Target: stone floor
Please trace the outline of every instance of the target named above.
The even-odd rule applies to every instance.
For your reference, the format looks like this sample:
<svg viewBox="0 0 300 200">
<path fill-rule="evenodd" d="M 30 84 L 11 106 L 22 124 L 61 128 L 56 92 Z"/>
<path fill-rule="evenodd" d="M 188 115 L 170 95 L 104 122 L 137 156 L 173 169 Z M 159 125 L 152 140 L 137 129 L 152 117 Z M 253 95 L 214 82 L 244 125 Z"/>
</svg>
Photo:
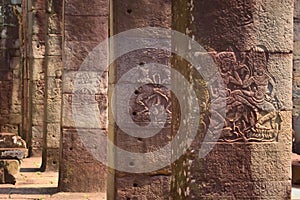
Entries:
<svg viewBox="0 0 300 200">
<path fill-rule="evenodd" d="M 23 160 L 21 167 L 21 171 L 17 178 L 17 181 L 16 185 L 4 184 L 0 184 L 0 199 L 29 200 L 46 200 L 48 199 L 55 200 L 105 200 L 105 194 L 95 193 L 57 193 L 58 173 L 52 172 L 40 172 L 39 167 L 41 163 L 41 159 L 38 157 L 28 158 Z"/>
<path fill-rule="evenodd" d="M 37 157 L 32 157 L 24 160 L 21 166 L 21 171 L 18 176 L 16 185 L 0 184 L 0 199 L 29 200 L 48 200 L 46 199 L 55 200 L 105 200 L 105 194 L 101 193 L 57 193 L 58 173 L 50 172 L 40 172 L 38 167 L 39 167 L 41 163 L 41 159 Z M 292 200 L 300 200 L 300 185 L 298 186 L 293 186 L 292 193 Z"/>
</svg>

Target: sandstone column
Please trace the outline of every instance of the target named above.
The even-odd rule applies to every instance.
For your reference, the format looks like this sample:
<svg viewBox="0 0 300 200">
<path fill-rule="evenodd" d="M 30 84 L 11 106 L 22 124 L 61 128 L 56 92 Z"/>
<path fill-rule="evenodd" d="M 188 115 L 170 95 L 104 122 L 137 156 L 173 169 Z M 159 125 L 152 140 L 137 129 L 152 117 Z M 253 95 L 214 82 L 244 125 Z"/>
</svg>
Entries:
<svg viewBox="0 0 300 200">
<path fill-rule="evenodd" d="M 62 1 L 48 1 L 47 4 L 46 26 L 47 28 L 46 45 L 45 78 L 45 107 L 44 111 L 45 115 L 44 119 L 43 142 L 43 155 L 42 170 L 51 170 L 58 171 L 59 163 L 59 154 L 61 131 L 61 115 L 62 87 L 62 20 Z"/>
<path fill-rule="evenodd" d="M 24 95 L 23 99 L 24 103 L 23 124 L 24 124 L 23 133 L 25 136 L 24 138 L 27 142 L 30 154 L 41 155 L 43 140 L 44 103 L 45 89 L 45 25 L 46 16 L 45 7 L 46 2 L 44 0 L 38 1 L 29 0 L 24 3 L 26 7 L 24 11 L 26 15 L 23 19 L 24 27 L 24 42 L 25 46 L 24 51 L 24 70 L 23 74 L 24 80 L 24 87 L 23 91 Z"/>
<path fill-rule="evenodd" d="M 135 125 L 139 126 L 141 136 L 134 137 L 130 134 L 137 131 L 132 125 L 129 119 L 122 116 L 117 104 L 115 112 L 118 113 L 115 117 L 122 118 L 123 125 L 117 124 L 116 120 L 110 115 L 109 125 L 110 135 L 114 140 L 114 145 L 119 148 L 129 152 L 143 154 L 156 151 L 168 144 L 171 139 L 171 103 L 170 92 L 162 83 L 169 83 L 171 77 L 158 71 L 155 72 L 155 66 L 165 66 L 170 67 L 170 57 L 171 53 L 162 49 L 158 49 L 142 48 L 123 55 L 115 60 L 114 67 L 110 72 L 109 90 L 112 91 L 117 84 L 126 87 L 136 87 L 134 92 L 127 94 L 131 97 L 122 103 L 128 106 L 128 114 Z M 108 191 L 108 195 L 109 199 L 167 199 L 170 194 L 170 181 L 171 169 L 169 165 L 164 168 L 153 171 L 148 171 L 144 173 L 130 173 L 116 170 L 111 172 L 109 178 L 110 187 Z M 112 35 L 116 35 L 125 31 L 138 28 L 152 27 L 171 28 L 171 1 L 167 0 L 150 1 L 144 0 L 139 1 L 125 0 L 112 0 Z M 152 136 L 144 135 L 152 129 L 146 127 L 151 122 L 150 115 L 150 111 L 156 106 L 162 106 L 163 109 L 158 111 L 159 114 L 167 113 L 167 119 L 165 124 L 163 121 L 156 121 L 157 125 L 162 122 L 162 128 L 158 133 Z M 131 159 L 126 159 L 118 153 L 114 153 L 114 160 L 118 168 L 120 163 L 123 165 L 135 167 L 135 156 Z M 131 80 L 127 81 L 123 81 L 121 77 L 134 68 L 138 71 L 131 75 Z M 135 37 L 138 41 L 133 42 L 147 41 L 147 36 L 140 38 L 134 35 L 130 35 L 131 39 Z M 155 39 L 155 34 L 160 37 L 159 33 L 150 33 L 151 37 Z M 128 128 L 126 132 L 119 126 L 124 126 Z M 112 49 L 110 52 L 115 53 L 116 49 Z M 148 163 L 149 166 L 155 163 Z M 116 48 L 120 46 L 116 43 Z M 137 85 L 143 83 L 140 87 Z"/>
<path fill-rule="evenodd" d="M 227 103 L 226 110 L 226 116 L 222 119 L 212 119 L 209 114 L 207 119 L 202 122 L 209 131 L 199 131 L 198 144 L 192 146 L 192 155 L 186 155 L 185 159 L 178 161 L 175 166 L 177 182 L 172 185 L 173 195 L 175 199 L 262 199 L 289 199 L 291 191 L 290 156 L 291 151 L 292 113 L 292 65 L 293 35 L 293 1 L 289 0 L 285 1 L 263 0 L 248 1 L 236 0 L 231 1 L 205 0 L 190 1 L 183 5 L 181 1 L 175 1 L 178 6 L 174 14 L 174 27 L 184 32 L 177 23 L 181 22 L 179 17 L 182 11 L 190 23 L 186 23 L 188 34 L 207 50 L 214 60 L 225 85 L 225 91 L 208 89 L 211 99 L 213 94 L 216 101 L 222 101 Z M 210 144 L 215 146 L 204 158 L 199 158 L 200 147 Z M 210 114 L 218 112 L 216 106 L 208 109 Z M 203 141 L 204 133 L 209 134 L 211 140 Z M 220 138 L 214 143 L 214 136 Z M 215 128 L 209 129 L 210 124 Z M 220 137 L 216 133 L 221 133 Z"/>
<path fill-rule="evenodd" d="M 20 31 L 22 26 L 22 22 L 21 9 L 21 2 L 13 2 L 6 0 L 0 1 L 0 29 L 1 33 L 0 68 L 0 103 L 1 107 L 0 116 L 0 132 L 11 132 L 19 135 L 22 131 L 22 71 L 21 64 L 22 50 L 21 52 L 22 47 Z"/>
<path fill-rule="evenodd" d="M 97 67 L 92 65 L 87 68 L 81 68 L 82 63 L 91 51 L 101 42 L 108 38 L 108 27 L 109 5 L 107 0 L 84 1 L 80 0 L 64 0 L 64 9 L 63 52 L 64 56 L 63 61 L 63 80 L 62 133 L 62 138 L 60 172 L 59 189 L 62 191 L 85 192 L 105 192 L 106 188 L 106 166 L 96 159 L 92 152 L 98 153 L 102 151 L 98 148 L 106 148 L 106 145 L 100 146 L 97 142 L 98 133 L 107 132 L 107 77 L 107 73 L 103 75 L 103 79 L 97 75 Z M 93 106 L 93 109 L 99 109 L 95 117 L 89 117 L 89 106 Z M 96 92 L 91 91 L 90 87 L 94 85 L 100 86 L 95 88 Z M 107 48 L 101 52 L 107 56 Z M 93 120 L 98 120 L 101 122 L 93 124 Z M 76 83 L 78 87 L 73 87 Z"/>
</svg>

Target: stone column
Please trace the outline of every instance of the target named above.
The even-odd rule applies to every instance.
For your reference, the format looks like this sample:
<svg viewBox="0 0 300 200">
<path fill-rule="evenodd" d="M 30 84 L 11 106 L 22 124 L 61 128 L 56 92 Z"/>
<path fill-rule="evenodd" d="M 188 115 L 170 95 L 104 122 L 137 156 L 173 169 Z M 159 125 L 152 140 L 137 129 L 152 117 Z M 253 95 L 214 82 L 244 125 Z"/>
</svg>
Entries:
<svg viewBox="0 0 300 200">
<path fill-rule="evenodd" d="M 26 57 L 24 63 L 26 65 L 26 69 L 24 72 L 25 81 L 24 79 L 24 105 L 28 104 L 24 108 L 28 114 L 24 114 L 24 134 L 26 134 L 26 142 L 28 143 L 28 147 L 30 151 L 30 154 L 41 155 L 43 140 L 43 132 L 44 110 L 45 84 L 45 41 L 46 31 L 45 33 L 46 23 L 45 0 L 39 1 L 27 0 L 27 13 L 26 26 L 24 26 L 26 38 L 25 41 L 26 46 L 25 51 Z"/>
<path fill-rule="evenodd" d="M 102 76 L 102 79 L 98 76 L 96 67 L 98 63 L 93 63 L 93 59 L 85 62 L 91 61 L 92 65 L 87 68 L 81 68 L 84 61 L 90 52 L 101 42 L 108 38 L 108 31 L 109 27 L 108 23 L 109 9 L 109 5 L 107 0 L 84 1 L 80 0 L 64 0 L 64 28 L 63 33 L 64 37 L 63 44 L 63 81 L 62 132 L 62 138 L 59 188 L 61 191 L 80 192 L 106 192 L 106 175 L 107 171 L 106 166 L 96 159 L 93 153 L 103 152 L 99 148 L 106 148 L 106 144 L 102 146 L 97 142 L 97 138 L 103 132 L 107 135 L 107 73 Z M 91 112 L 88 112 L 90 108 L 99 110 L 94 117 L 90 117 Z M 101 53 L 107 56 L 108 49 L 103 49 Z M 97 119 L 100 123 L 92 123 Z M 93 91 L 90 88 L 96 85 Z M 101 62 L 106 62 L 106 59 Z"/>
<path fill-rule="evenodd" d="M 0 56 L 0 104 L 1 108 L 0 115 L 0 132 L 9 132 L 19 134 L 22 132 L 22 90 L 22 86 L 21 55 L 22 44 L 21 39 L 20 40 L 22 27 L 21 3 L 16 1 L 13 5 L 13 2 L 6 0 L 2 0 L 0 3 L 0 29 L 1 33 Z"/>
<path fill-rule="evenodd" d="M 114 140 L 114 145 L 128 152 L 143 154 L 156 151 L 162 148 L 170 142 L 171 138 L 171 104 L 170 91 L 161 83 L 170 84 L 170 76 L 155 70 L 155 63 L 159 66 L 164 65 L 170 68 L 170 61 L 171 53 L 162 49 L 156 49 L 144 48 L 126 54 L 115 60 L 114 68 L 110 72 L 110 78 L 109 89 L 111 92 L 117 84 L 126 87 L 126 85 L 136 87 L 130 98 L 123 102 L 124 105 L 129 105 L 128 109 L 129 115 L 135 125 L 139 126 L 141 137 L 129 135 L 138 130 L 132 127 L 130 120 L 122 115 L 117 105 L 115 112 L 118 113 L 114 118 L 110 116 L 109 125 L 110 135 Z M 154 171 L 147 171 L 144 173 L 130 173 L 116 170 L 111 172 L 109 179 L 110 187 L 108 191 L 108 199 L 167 199 L 170 194 L 170 181 L 171 170 L 170 165 L 162 169 L 158 169 Z M 121 0 L 112 0 L 112 35 L 116 35 L 125 31 L 137 28 L 154 27 L 171 28 L 171 1 L 159 0 L 155 1 L 139 0 L 141 1 Z M 167 113 L 167 121 L 156 121 L 154 126 L 158 126 L 161 122 L 163 126 L 159 132 L 152 137 L 145 135 L 147 131 L 151 133 L 152 129 L 146 127 L 151 120 L 149 112 L 156 106 L 162 106 L 163 110 L 157 110 L 159 114 Z M 135 158 L 127 159 L 115 152 L 114 159 L 117 168 L 121 165 L 135 167 Z M 128 81 L 121 80 L 133 67 L 138 71 L 131 75 L 132 79 Z M 116 123 L 116 118 L 122 118 L 123 126 L 127 126 L 127 132 L 122 129 L 122 125 Z M 145 41 L 150 38 L 137 38 L 138 42 Z M 151 38 L 157 34 L 157 38 L 160 37 L 159 33 L 152 32 Z M 170 155 L 161 155 L 170 157 L 172 152 L 165 152 Z M 111 53 L 115 53 L 116 49 L 111 49 Z M 116 48 L 120 47 L 116 42 Z M 137 84 L 144 83 L 139 87 Z M 155 163 L 148 163 L 149 166 Z M 132 35 L 131 37 L 137 37 Z"/>
<path fill-rule="evenodd" d="M 215 101 L 227 102 L 225 118 L 213 119 L 209 117 L 218 112 L 218 108 L 214 107 L 209 108 L 210 115 L 202 122 L 209 131 L 199 131 L 198 144 L 191 147 L 194 151 L 184 159 L 177 162 L 175 169 L 181 176 L 177 183 L 172 185 L 174 199 L 251 199 L 255 198 L 264 199 L 289 199 L 291 194 L 291 184 L 290 163 L 292 135 L 292 65 L 293 35 L 293 0 L 284 1 L 264 0 L 247 1 L 237 0 L 230 1 L 204 0 L 198 1 L 189 1 L 184 7 L 177 0 L 177 12 L 184 12 L 191 23 L 186 25 L 191 37 L 209 52 L 225 85 L 225 90 L 207 88 L 210 93 L 210 99 L 214 97 Z M 214 145 L 213 149 L 203 158 L 199 158 L 199 149 L 205 145 Z M 210 135 L 210 139 L 203 142 L 204 134 Z M 174 17 L 175 26 L 181 21 Z M 217 142 L 214 142 L 214 137 L 218 137 Z M 208 128 L 213 125 L 212 129 Z"/>
<path fill-rule="evenodd" d="M 61 112 L 62 104 L 61 106 L 62 96 L 62 27 L 62 1 L 47 1 L 47 12 L 46 17 L 47 21 L 46 26 L 47 28 L 46 45 L 45 87 L 45 107 L 44 111 L 45 115 L 44 120 L 43 148 L 42 165 L 42 170 L 51 170 L 58 171 L 59 163 L 59 153 L 61 133 Z"/>
</svg>

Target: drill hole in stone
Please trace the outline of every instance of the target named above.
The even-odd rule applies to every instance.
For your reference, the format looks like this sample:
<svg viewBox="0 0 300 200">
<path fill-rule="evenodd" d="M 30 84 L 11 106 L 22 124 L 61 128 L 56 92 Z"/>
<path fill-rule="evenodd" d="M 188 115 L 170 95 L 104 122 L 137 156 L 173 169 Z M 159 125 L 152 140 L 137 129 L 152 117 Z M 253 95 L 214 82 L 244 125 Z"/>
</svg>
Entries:
<svg viewBox="0 0 300 200">
<path fill-rule="evenodd" d="M 140 62 L 139 64 L 140 66 L 144 66 L 146 64 L 144 62 Z"/>
<path fill-rule="evenodd" d="M 137 115 L 137 112 L 134 111 L 133 113 L 132 111 L 132 115 L 135 116 Z"/>
<path fill-rule="evenodd" d="M 71 147 L 68 149 L 71 151 L 74 149 Z"/>
<path fill-rule="evenodd" d="M 53 135 L 51 136 L 54 138 L 57 136 Z"/>
<path fill-rule="evenodd" d="M 132 9 L 127 9 L 127 13 L 130 14 L 132 13 Z"/>
<path fill-rule="evenodd" d="M 55 165 L 58 163 L 55 161 L 52 162 L 54 166 Z"/>
<path fill-rule="evenodd" d="M 133 187 L 138 187 L 138 184 L 137 183 L 133 183 Z"/>
<path fill-rule="evenodd" d="M 37 44 L 36 48 L 37 46 L 38 50 L 40 48 L 40 44 Z"/>
<path fill-rule="evenodd" d="M 142 138 L 138 138 L 137 140 L 142 142 L 144 140 Z"/>
<path fill-rule="evenodd" d="M 138 95 L 139 93 L 138 89 L 137 91 L 136 89 L 134 92 L 135 95 Z"/>
<path fill-rule="evenodd" d="M 131 200 L 128 196 L 126 199 L 127 200 Z"/>
<path fill-rule="evenodd" d="M 132 167 L 136 166 L 135 165 L 134 162 L 129 162 L 129 166 Z"/>
</svg>

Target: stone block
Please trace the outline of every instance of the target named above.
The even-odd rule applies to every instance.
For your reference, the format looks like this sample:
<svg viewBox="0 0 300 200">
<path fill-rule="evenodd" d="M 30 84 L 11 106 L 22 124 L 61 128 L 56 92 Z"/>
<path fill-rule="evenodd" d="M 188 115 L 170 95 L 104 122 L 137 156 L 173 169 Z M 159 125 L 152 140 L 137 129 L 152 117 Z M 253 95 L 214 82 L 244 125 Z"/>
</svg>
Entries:
<svg viewBox="0 0 300 200">
<path fill-rule="evenodd" d="M 32 103 L 35 104 L 42 105 L 44 104 L 45 92 L 45 80 L 43 79 L 39 79 L 41 80 L 33 81 L 32 86 Z"/>
<path fill-rule="evenodd" d="M 273 0 L 252 1 L 247 2 L 240 0 L 238 0 L 223 2 L 217 0 L 211 1 L 206 1 L 202 0 L 194 2 L 191 17 L 193 20 L 193 30 L 196 41 L 206 49 L 214 49 L 218 51 L 223 51 L 232 46 L 236 48 L 240 51 L 248 51 L 252 46 L 263 45 L 271 52 L 291 52 L 293 48 L 293 1 L 291 0 L 280 2 Z"/>
<path fill-rule="evenodd" d="M 32 51 L 30 52 L 30 56 L 33 58 L 44 58 L 45 56 L 45 43 L 41 41 L 32 41 Z"/>
<path fill-rule="evenodd" d="M 20 168 L 20 164 L 18 160 L 13 160 L 1 159 L 0 162 L 0 183 L 5 184 L 15 184 L 16 182 L 16 176 L 18 175 Z"/>
<path fill-rule="evenodd" d="M 98 42 L 90 41 L 66 41 L 64 47 L 64 53 L 65 57 L 64 64 L 64 69 L 69 70 L 76 71 L 80 69 L 82 70 L 82 66 L 81 66 L 83 62 L 87 57 L 88 55 L 99 44 Z M 108 48 L 101 51 L 102 52 L 97 52 L 101 58 L 107 58 L 108 60 Z M 89 65 L 88 70 L 96 71 L 98 68 L 99 63 L 94 63 L 94 65 Z"/>
<path fill-rule="evenodd" d="M 153 82 L 159 83 L 159 82 L 163 83 L 170 82 L 170 72 L 164 70 L 163 67 L 167 68 L 171 66 L 170 62 L 171 56 L 169 52 L 163 50 L 151 49 L 143 49 L 127 53 L 127 54 L 120 57 L 116 60 L 117 68 L 113 76 L 113 80 L 110 80 L 111 83 L 115 83 L 119 81 L 121 77 L 133 69 L 136 70 L 132 75 L 132 79 L 128 82 L 135 83 L 144 80 L 148 80 L 145 84 Z M 152 66 L 162 69 L 162 71 L 154 70 L 149 70 Z M 142 69 L 146 67 L 149 69 Z M 159 65 L 154 65 L 157 63 Z"/>
<path fill-rule="evenodd" d="M 22 116 L 19 114 L 10 114 L 9 117 L 10 123 L 13 124 L 21 124 L 22 122 Z"/>
<path fill-rule="evenodd" d="M 87 71 L 65 71 L 64 75 L 63 86 L 63 91 L 66 93 L 76 93 L 80 90 L 84 88 L 87 90 L 89 90 L 91 94 L 93 94 L 106 95 L 108 86 L 107 80 L 108 74 L 107 72 Z"/>
<path fill-rule="evenodd" d="M 45 41 L 45 37 L 46 31 L 45 27 L 46 25 L 46 14 L 45 10 L 35 10 L 33 11 L 32 20 L 32 28 L 33 40 L 38 41 Z"/>
<path fill-rule="evenodd" d="M 171 181 L 169 176 L 156 176 L 150 177 L 152 176 L 139 175 L 135 175 L 133 176 L 116 178 L 116 184 L 117 192 L 116 200 L 130 199 L 149 200 L 158 200 L 169 199 Z"/>
<path fill-rule="evenodd" d="M 71 15 L 85 16 L 83 15 L 92 16 L 90 15 L 99 16 L 108 16 L 109 1 L 101 1 L 93 0 L 89 2 L 85 2 L 78 0 L 66 0 L 65 3 L 65 14 L 73 16 Z"/>
<path fill-rule="evenodd" d="M 62 57 L 60 56 L 47 56 L 47 76 L 51 76 L 53 77 L 57 76 L 57 74 L 58 70 L 62 70 L 62 64 L 63 66 Z"/>
<path fill-rule="evenodd" d="M 47 123 L 47 128 L 46 133 L 47 141 L 46 148 L 49 149 L 53 149 L 57 148 L 57 150 L 60 146 L 60 142 L 61 130 L 60 132 L 61 124 L 59 123 Z"/>
<path fill-rule="evenodd" d="M 59 166 L 59 162 L 60 152 L 59 148 L 44 148 L 43 151 L 42 162 L 41 171 L 58 171 Z"/>
<path fill-rule="evenodd" d="M 32 67 L 32 80 L 35 81 L 43 80 L 44 78 L 44 74 L 45 60 L 43 59 L 31 59 L 30 62 L 32 63 L 30 63 Z"/>
<path fill-rule="evenodd" d="M 116 34 L 117 33 L 131 29 L 136 28 L 151 26 L 152 27 L 158 27 L 167 28 L 171 27 L 171 0 L 165 0 L 151 1 L 143 0 L 138 2 L 136 1 L 125 1 L 119 0 L 115 2 L 116 7 L 115 8 L 114 17 L 116 18 L 116 22 L 118 22 L 115 27 Z"/>
<path fill-rule="evenodd" d="M 85 128 L 90 129 L 95 128 L 102 129 L 100 128 L 107 129 L 107 97 L 104 95 L 83 95 L 78 97 L 74 97 L 74 95 L 68 94 L 63 94 L 63 103 L 64 107 L 62 117 L 62 122 L 64 127 L 68 127 Z"/>
<path fill-rule="evenodd" d="M 33 0 L 29 2 L 28 1 L 29 10 L 33 9 L 34 10 L 45 10 L 46 3 L 45 0 Z"/>
<path fill-rule="evenodd" d="M 67 16 L 66 14 L 65 19 L 65 40 L 68 41 L 79 41 L 100 42 L 106 39 L 108 33 L 107 31 L 108 23 L 107 16 L 104 17 L 100 16 Z"/>
<path fill-rule="evenodd" d="M 47 96 L 46 96 L 49 100 L 56 101 L 52 99 L 55 97 L 53 96 L 57 96 L 58 99 L 60 99 L 59 96 L 61 96 L 62 86 L 62 70 L 60 69 L 58 69 L 54 72 L 55 76 L 48 76 L 47 79 L 47 92 L 46 90 Z"/>
<path fill-rule="evenodd" d="M 31 143 L 32 149 L 35 149 L 37 151 L 41 151 L 43 144 L 43 128 L 42 124 L 38 124 L 40 125 L 32 126 L 32 145 Z"/>
<path fill-rule="evenodd" d="M 48 42 L 48 48 L 47 55 L 52 56 L 61 56 L 62 54 L 62 38 L 61 36 L 53 35 L 52 34 L 47 36 L 49 37 L 47 38 Z"/>
<path fill-rule="evenodd" d="M 44 118 L 44 105 L 34 104 L 32 106 L 32 125 L 35 126 L 41 126 L 43 124 Z"/>
<path fill-rule="evenodd" d="M 61 30 L 62 32 L 62 16 L 56 13 L 54 14 L 49 14 L 48 17 L 48 29 L 47 27 L 48 34 L 53 34 L 60 35 L 62 34 Z"/>
<path fill-rule="evenodd" d="M 63 140 L 62 157 L 62 161 L 60 169 L 61 174 L 59 187 L 60 191 L 71 192 L 87 192 L 91 191 L 104 192 L 106 191 L 106 175 L 107 169 L 105 165 L 101 163 L 92 156 L 85 145 L 90 145 L 88 144 L 83 144 L 75 129 L 63 129 L 63 135 L 62 142 Z M 99 152 L 99 144 L 93 148 L 98 149 L 96 152 Z M 89 130 L 86 130 L 88 135 Z M 80 176 L 77 175 L 80 174 Z"/>
<path fill-rule="evenodd" d="M 8 124 L 4 124 L 0 126 L 0 132 L 9 133 L 15 133 L 17 136 L 19 129 L 19 125 Z"/>
<path fill-rule="evenodd" d="M 55 123 L 56 121 L 56 123 L 60 123 L 61 115 L 61 104 L 57 104 L 56 102 L 48 101 L 47 104 L 47 109 L 46 118 L 47 122 Z"/>
<path fill-rule="evenodd" d="M 13 133 L 0 133 L 0 148 L 26 148 L 26 144 L 24 140 L 19 136 L 18 136 Z"/>
</svg>

